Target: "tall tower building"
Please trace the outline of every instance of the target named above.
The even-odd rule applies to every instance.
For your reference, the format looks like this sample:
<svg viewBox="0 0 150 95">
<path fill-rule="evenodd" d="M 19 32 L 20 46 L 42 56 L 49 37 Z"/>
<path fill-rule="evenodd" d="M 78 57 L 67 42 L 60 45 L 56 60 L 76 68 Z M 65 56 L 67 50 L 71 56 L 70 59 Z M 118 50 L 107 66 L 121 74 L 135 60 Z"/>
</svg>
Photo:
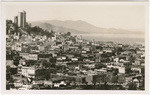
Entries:
<svg viewBox="0 0 150 95">
<path fill-rule="evenodd" d="M 18 15 L 18 25 L 19 27 L 23 27 L 23 12 L 19 12 Z"/>
<path fill-rule="evenodd" d="M 26 23 L 26 13 L 27 12 L 23 11 L 23 27 L 25 27 Z"/>
<path fill-rule="evenodd" d="M 18 15 L 18 25 L 19 27 L 23 27 L 24 28 L 26 24 L 26 12 L 24 10 L 23 12 L 19 12 Z"/>
<path fill-rule="evenodd" d="M 17 26 L 18 24 L 18 16 L 15 16 L 14 18 L 14 22 Z"/>
</svg>

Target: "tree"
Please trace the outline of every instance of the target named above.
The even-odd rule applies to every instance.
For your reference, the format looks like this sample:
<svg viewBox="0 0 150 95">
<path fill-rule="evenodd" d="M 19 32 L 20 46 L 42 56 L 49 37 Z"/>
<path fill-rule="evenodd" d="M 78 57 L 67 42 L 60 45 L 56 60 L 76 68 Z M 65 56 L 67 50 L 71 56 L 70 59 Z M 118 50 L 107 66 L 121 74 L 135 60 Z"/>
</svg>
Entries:
<svg viewBox="0 0 150 95">
<path fill-rule="evenodd" d="M 119 69 L 113 69 L 113 75 L 117 75 L 119 71 L 117 70 Z"/>
<path fill-rule="evenodd" d="M 136 85 L 135 83 L 131 82 L 130 81 L 128 90 L 137 90 Z"/>
<path fill-rule="evenodd" d="M 37 84 L 33 84 L 35 85 L 32 85 L 32 89 L 39 90 L 40 88 Z"/>
<path fill-rule="evenodd" d="M 56 59 L 56 57 L 51 57 L 50 60 L 51 66 L 54 67 L 55 67 Z"/>
<path fill-rule="evenodd" d="M 98 63 L 95 65 L 96 70 L 97 69 L 106 68 L 106 65 L 105 65 Z"/>
<path fill-rule="evenodd" d="M 130 74 L 132 71 L 130 66 L 127 66 L 125 69 L 125 73 L 128 74 Z"/>
<path fill-rule="evenodd" d="M 13 64 L 16 66 L 20 65 L 19 64 L 19 60 L 14 60 Z"/>
<path fill-rule="evenodd" d="M 118 77 L 117 76 L 113 76 L 111 80 L 112 80 L 112 83 L 118 83 Z"/>
<path fill-rule="evenodd" d="M 102 87 L 102 89 L 107 90 L 109 90 L 109 84 L 108 86 L 106 81 Z"/>
<path fill-rule="evenodd" d="M 130 55 L 129 61 L 132 63 L 135 61 L 135 57 L 131 56 Z"/>
<path fill-rule="evenodd" d="M 47 66 L 48 68 L 50 63 L 45 60 L 42 60 L 42 63 L 43 67 L 47 68 Z"/>
<path fill-rule="evenodd" d="M 46 70 L 45 75 L 46 80 L 49 80 L 51 77 L 50 73 L 51 75 L 50 69 L 48 70 Z"/>
<path fill-rule="evenodd" d="M 67 32 L 66 36 L 67 34 L 67 36 L 71 36 L 71 32 Z"/>
<path fill-rule="evenodd" d="M 119 48 L 115 48 L 115 52 L 118 54 L 121 54 L 119 53 L 123 51 L 122 48 L 123 47 L 117 47 Z"/>
<path fill-rule="evenodd" d="M 6 66 L 6 80 L 10 80 L 11 76 L 10 75 L 10 66 Z"/>
</svg>

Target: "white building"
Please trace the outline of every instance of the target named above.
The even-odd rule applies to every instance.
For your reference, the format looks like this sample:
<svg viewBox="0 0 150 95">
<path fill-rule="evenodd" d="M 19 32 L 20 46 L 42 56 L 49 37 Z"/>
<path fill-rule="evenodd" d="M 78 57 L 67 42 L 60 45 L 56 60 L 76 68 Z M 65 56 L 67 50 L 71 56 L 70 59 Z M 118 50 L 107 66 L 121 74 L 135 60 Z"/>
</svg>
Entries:
<svg viewBox="0 0 150 95">
<path fill-rule="evenodd" d="M 111 68 L 117 68 L 119 73 L 123 73 L 124 75 L 125 71 L 125 67 L 123 66 L 117 66 L 109 65 L 106 67 Z"/>
<path fill-rule="evenodd" d="M 78 58 L 71 58 L 72 61 L 78 61 Z"/>
<path fill-rule="evenodd" d="M 8 66 L 12 66 L 13 64 L 13 60 L 6 60 L 6 65 Z"/>
<path fill-rule="evenodd" d="M 21 57 L 26 59 L 27 60 L 38 60 L 38 54 L 34 54 L 30 53 L 32 54 L 28 53 L 20 53 L 20 55 Z"/>
<path fill-rule="evenodd" d="M 141 68 L 136 67 L 132 67 L 131 70 L 134 71 L 139 71 L 137 72 L 141 73 Z"/>
<path fill-rule="evenodd" d="M 119 73 L 123 73 L 124 75 L 125 71 L 125 67 L 118 67 L 118 69 Z"/>
<path fill-rule="evenodd" d="M 27 77 L 30 77 L 31 79 L 31 77 L 34 78 L 35 78 L 35 68 L 31 67 L 26 67 L 24 66 L 21 68 L 22 72 L 21 71 L 22 75 L 23 75 Z"/>
<path fill-rule="evenodd" d="M 12 46 L 12 50 L 21 51 L 22 49 L 22 44 L 21 43 L 17 43 Z"/>
<path fill-rule="evenodd" d="M 26 12 L 24 10 L 23 12 L 19 12 L 18 15 L 18 26 L 21 27 L 25 27 L 26 23 Z"/>
<path fill-rule="evenodd" d="M 30 59 L 27 57 L 29 57 L 29 53 L 20 53 L 20 55 L 21 57 L 26 59 L 26 60 Z"/>
</svg>

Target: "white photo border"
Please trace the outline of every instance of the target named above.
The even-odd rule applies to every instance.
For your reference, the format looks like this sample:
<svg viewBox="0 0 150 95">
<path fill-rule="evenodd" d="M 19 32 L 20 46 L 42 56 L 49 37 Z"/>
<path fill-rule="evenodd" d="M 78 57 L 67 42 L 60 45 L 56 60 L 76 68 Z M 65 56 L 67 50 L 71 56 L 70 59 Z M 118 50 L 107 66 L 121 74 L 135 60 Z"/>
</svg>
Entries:
<svg viewBox="0 0 150 95">
<path fill-rule="evenodd" d="M 2 13 L 1 22 L 1 92 L 4 94 L 49 94 L 47 93 L 56 94 L 111 94 L 109 93 L 114 94 L 148 94 L 150 87 L 149 89 L 150 84 L 149 79 L 149 23 L 148 19 L 149 17 L 149 13 L 148 2 L 2 2 L 1 5 L 2 5 L 1 9 Z M 63 5 L 71 4 L 75 5 L 76 4 L 84 5 L 85 4 L 89 5 L 93 4 L 100 5 L 116 5 L 120 4 L 125 5 L 145 5 L 145 24 L 145 90 L 137 90 L 133 91 L 127 90 L 6 90 L 6 55 L 6 20 L 6 7 L 13 4 L 14 5 L 20 4 L 29 5 L 39 5 L 43 4 L 48 5 L 54 5 L 65 4 Z"/>
</svg>

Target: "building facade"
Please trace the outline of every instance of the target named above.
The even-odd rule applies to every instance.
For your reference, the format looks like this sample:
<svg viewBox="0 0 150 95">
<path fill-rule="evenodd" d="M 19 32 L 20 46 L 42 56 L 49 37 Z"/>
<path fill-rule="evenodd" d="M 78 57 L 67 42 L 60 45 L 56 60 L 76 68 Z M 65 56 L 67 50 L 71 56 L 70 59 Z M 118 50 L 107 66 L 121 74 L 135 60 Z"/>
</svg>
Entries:
<svg viewBox="0 0 150 95">
<path fill-rule="evenodd" d="M 18 15 L 18 27 L 23 27 L 24 28 L 26 24 L 26 12 L 24 10 L 23 12 L 19 12 Z"/>
</svg>

